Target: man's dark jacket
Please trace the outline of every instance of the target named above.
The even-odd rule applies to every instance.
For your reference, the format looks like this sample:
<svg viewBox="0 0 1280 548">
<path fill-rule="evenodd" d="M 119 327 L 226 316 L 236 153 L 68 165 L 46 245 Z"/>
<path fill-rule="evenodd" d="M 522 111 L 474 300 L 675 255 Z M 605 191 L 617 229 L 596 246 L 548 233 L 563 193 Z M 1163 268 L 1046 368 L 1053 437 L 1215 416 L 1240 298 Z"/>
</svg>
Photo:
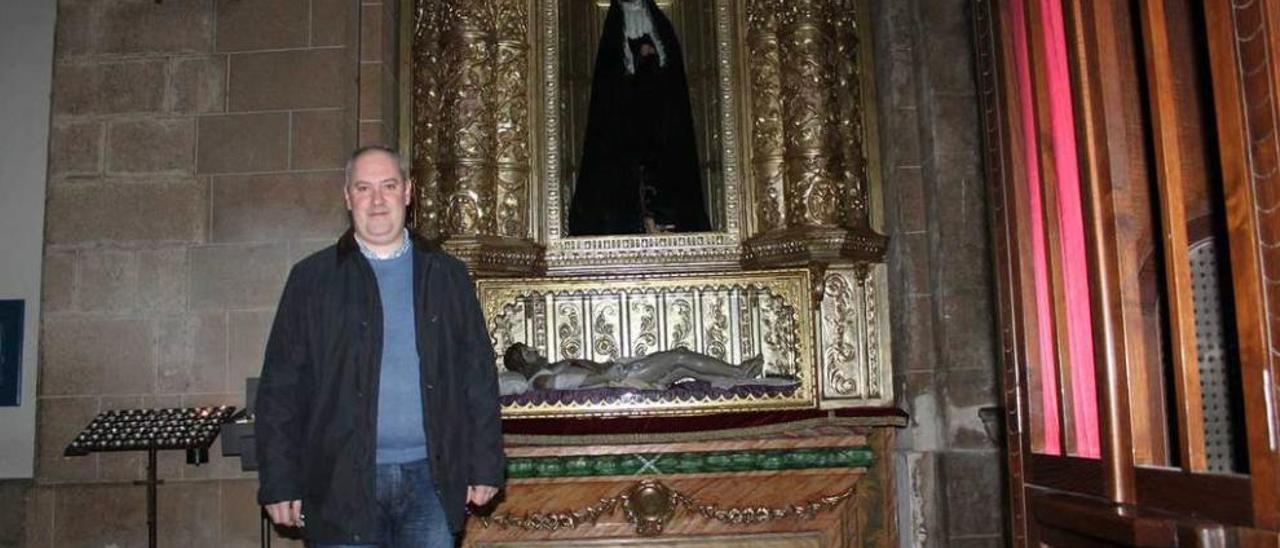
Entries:
<svg viewBox="0 0 1280 548">
<path fill-rule="evenodd" d="M 289 275 L 269 339 L 256 402 L 256 439 L 260 470 L 259 503 L 301 500 L 307 539 L 328 543 L 372 543 L 378 541 L 375 494 L 377 401 L 383 337 L 383 316 L 375 274 L 349 230 L 337 243 L 297 263 Z M 494 356 L 471 280 L 462 262 L 414 236 L 413 249 L 414 303 L 424 417 L 432 476 L 451 529 L 458 532 L 463 526 L 467 486 L 471 485 L 503 486 L 504 464 Z"/>
</svg>

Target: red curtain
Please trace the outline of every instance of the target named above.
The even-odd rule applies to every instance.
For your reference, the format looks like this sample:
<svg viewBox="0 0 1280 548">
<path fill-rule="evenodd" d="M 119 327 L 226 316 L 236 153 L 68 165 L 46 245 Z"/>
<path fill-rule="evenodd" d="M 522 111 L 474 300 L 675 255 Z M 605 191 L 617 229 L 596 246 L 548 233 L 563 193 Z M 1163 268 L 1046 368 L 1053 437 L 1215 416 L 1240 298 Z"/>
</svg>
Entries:
<svg viewBox="0 0 1280 548">
<path fill-rule="evenodd" d="M 1028 363 L 1029 374 L 1038 373 L 1043 423 L 1037 430 L 1042 430 L 1043 452 L 1050 454 L 1061 454 L 1055 358 L 1053 336 L 1053 323 L 1048 276 L 1048 269 L 1042 199 L 1040 185 L 1040 171 L 1027 37 L 1025 8 L 1022 0 L 1010 0 L 1006 5 L 1011 26 L 1023 142 L 1023 158 L 1026 171 L 1025 188 L 1028 202 L 1031 261 L 1036 314 L 1035 319 L 1040 363 Z"/>
<path fill-rule="evenodd" d="M 1043 32 L 1045 56 L 1043 69 L 1048 85 L 1047 105 L 1050 113 L 1049 146 L 1052 153 L 1052 165 L 1045 167 L 1053 172 L 1057 202 L 1055 211 L 1046 211 L 1042 194 L 1038 139 L 1024 0 L 1008 0 L 1006 16 L 1012 25 L 1013 50 L 1022 123 L 1023 151 L 1027 174 L 1025 185 L 1029 215 L 1028 223 L 1039 351 L 1038 362 L 1026 364 L 1038 372 L 1041 390 L 1038 395 L 1043 413 L 1043 452 L 1051 454 L 1063 454 L 1060 439 L 1061 421 L 1057 411 L 1059 394 L 1056 344 L 1064 344 L 1071 361 L 1066 364 L 1069 381 L 1075 455 L 1097 458 L 1100 454 L 1090 294 L 1075 126 L 1063 15 L 1060 0 L 1039 0 L 1040 28 Z M 1062 269 L 1066 340 L 1055 342 L 1045 223 L 1045 214 L 1053 214 L 1059 228 L 1058 247 L 1061 256 L 1056 258 Z"/>
</svg>

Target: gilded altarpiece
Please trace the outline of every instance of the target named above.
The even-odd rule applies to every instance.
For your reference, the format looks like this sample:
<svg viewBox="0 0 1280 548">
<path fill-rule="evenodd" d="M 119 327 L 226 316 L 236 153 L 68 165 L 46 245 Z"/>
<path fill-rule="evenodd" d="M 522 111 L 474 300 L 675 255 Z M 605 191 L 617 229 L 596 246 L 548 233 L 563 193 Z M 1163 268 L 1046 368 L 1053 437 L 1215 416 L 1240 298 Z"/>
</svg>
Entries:
<svg viewBox="0 0 1280 548">
<path fill-rule="evenodd" d="M 893 410 L 884 236 L 878 232 L 880 192 L 870 45 L 866 0 L 661 0 L 696 52 L 697 131 L 714 231 L 579 237 L 565 231 L 580 111 L 568 105 L 585 97 L 583 67 L 580 37 L 596 31 L 566 26 L 609 7 L 608 0 L 403 0 L 404 103 L 401 109 L 416 188 L 413 229 L 437 240 L 472 267 L 501 371 L 503 352 L 521 342 L 552 360 L 581 359 L 605 363 L 680 348 L 736 364 L 760 355 L 766 376 L 796 380 L 789 389 L 688 396 L 624 394 L 591 400 L 504 398 L 504 415 L 511 428 L 559 422 L 571 431 L 640 421 L 695 420 L 733 415 L 810 417 L 784 424 L 683 434 L 621 431 L 605 435 L 508 435 L 509 485 L 505 499 L 488 519 L 470 521 L 467 544 L 524 545 L 533 540 L 559 545 L 648 545 L 652 535 L 668 535 L 662 546 L 747 541 L 792 545 L 885 545 L 893 542 L 888 447 L 903 418 Z"/>
<path fill-rule="evenodd" d="M 567 189 L 562 172 L 573 165 L 561 143 L 569 127 L 582 125 L 561 103 L 586 97 L 579 62 L 567 53 L 584 34 L 565 27 L 567 0 L 410 0 L 409 108 L 413 176 L 418 183 L 414 217 L 416 230 L 441 240 L 483 277 L 601 274 L 646 276 L 662 272 L 707 272 L 799 266 L 811 269 L 815 298 L 820 396 L 823 406 L 874 406 L 890 404 L 883 263 L 886 239 L 876 232 L 879 196 L 873 91 L 863 3 L 851 0 L 699 0 L 698 10 L 667 0 L 663 9 L 711 18 L 695 28 L 710 34 L 693 37 L 701 57 L 695 103 L 703 104 L 700 131 L 708 166 L 715 166 L 719 231 L 631 236 L 571 237 L 563 231 Z M 602 0 L 579 0 L 590 10 L 609 5 Z"/>
<path fill-rule="evenodd" d="M 561 80 L 568 32 L 559 25 L 561 0 L 413 0 L 408 77 L 411 87 L 406 108 L 413 176 L 419 184 L 413 223 L 418 231 L 442 240 L 482 275 L 687 272 L 882 261 L 886 239 L 875 230 L 878 198 L 876 133 L 868 31 L 860 22 L 867 12 L 862 0 L 698 0 L 711 4 L 713 36 L 700 38 L 714 54 L 715 77 L 704 78 L 715 93 L 696 93 L 711 114 L 700 121 L 699 133 L 719 148 L 703 150 L 715 170 L 718 229 L 710 232 L 621 236 L 573 237 L 565 233 L 563 218 L 567 202 L 561 171 L 573 163 L 562 156 L 563 103 L 575 95 Z"/>
</svg>

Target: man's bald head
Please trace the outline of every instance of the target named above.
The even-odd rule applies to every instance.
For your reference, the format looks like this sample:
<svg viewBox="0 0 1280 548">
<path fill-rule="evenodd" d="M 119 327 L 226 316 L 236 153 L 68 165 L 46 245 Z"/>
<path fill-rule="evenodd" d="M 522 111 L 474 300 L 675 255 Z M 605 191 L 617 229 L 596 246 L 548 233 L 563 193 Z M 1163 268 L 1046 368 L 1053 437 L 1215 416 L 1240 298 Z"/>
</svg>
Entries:
<svg viewBox="0 0 1280 548">
<path fill-rule="evenodd" d="M 345 167 L 345 185 L 350 185 L 353 181 L 353 169 L 357 161 L 366 155 L 373 154 L 383 154 L 388 156 L 399 170 L 399 177 L 403 180 L 407 180 L 407 167 L 403 157 L 398 151 L 384 145 L 375 145 L 362 146 L 351 153 L 347 161 Z"/>
</svg>

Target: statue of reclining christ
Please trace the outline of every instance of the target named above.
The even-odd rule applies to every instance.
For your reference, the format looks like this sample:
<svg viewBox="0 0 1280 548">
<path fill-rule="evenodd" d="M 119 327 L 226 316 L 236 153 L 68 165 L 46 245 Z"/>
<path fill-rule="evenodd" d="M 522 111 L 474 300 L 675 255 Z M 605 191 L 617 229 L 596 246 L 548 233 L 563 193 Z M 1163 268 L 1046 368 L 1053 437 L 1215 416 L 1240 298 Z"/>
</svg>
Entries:
<svg viewBox="0 0 1280 548">
<path fill-rule="evenodd" d="M 550 363 L 534 349 L 522 343 L 515 343 L 508 348 L 504 355 L 503 365 L 507 370 L 499 374 L 499 387 L 501 395 L 512 395 L 534 390 L 569 390 L 599 388 L 627 388 L 647 390 L 665 390 L 682 381 L 691 380 L 705 381 L 715 388 L 726 389 L 747 385 L 787 387 L 798 383 L 794 378 L 761 377 L 764 357 L 757 355 L 736 366 L 719 359 L 682 348 L 657 352 L 642 357 L 626 358 L 603 362 L 580 359 L 568 359 Z"/>
</svg>

